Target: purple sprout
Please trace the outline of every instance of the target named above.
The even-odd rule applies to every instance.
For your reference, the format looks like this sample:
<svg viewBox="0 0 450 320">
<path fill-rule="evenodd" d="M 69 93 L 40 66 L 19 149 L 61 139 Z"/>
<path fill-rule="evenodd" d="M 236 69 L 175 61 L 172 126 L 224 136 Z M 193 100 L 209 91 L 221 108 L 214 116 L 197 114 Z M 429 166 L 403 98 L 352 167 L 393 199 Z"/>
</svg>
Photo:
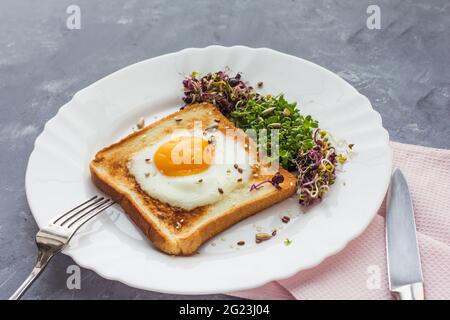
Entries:
<svg viewBox="0 0 450 320">
<path fill-rule="evenodd" d="M 337 164 L 336 151 L 329 141 L 325 134 L 321 134 L 320 129 L 315 130 L 313 135 L 315 146 L 306 152 L 301 152 L 294 161 L 297 167 L 298 174 L 297 176 L 299 203 L 304 206 L 309 206 L 320 201 L 325 193 L 336 180 L 336 166 Z"/>
<path fill-rule="evenodd" d="M 258 190 L 264 187 L 263 185 L 267 183 L 268 183 L 272 184 L 275 188 L 280 189 L 281 189 L 280 185 L 284 180 L 284 176 L 278 172 L 270 179 L 266 180 L 265 180 L 251 185 L 249 191 Z"/>
<path fill-rule="evenodd" d="M 185 104 L 199 103 L 204 102 L 211 103 L 217 106 L 224 115 L 228 115 L 237 108 L 245 106 L 249 100 L 260 97 L 253 88 L 243 81 L 241 79 L 241 74 L 237 73 L 234 77 L 231 77 L 223 71 L 219 71 L 214 73 L 209 73 L 201 77 L 194 73 L 183 80 L 184 94 L 183 100 Z"/>
</svg>

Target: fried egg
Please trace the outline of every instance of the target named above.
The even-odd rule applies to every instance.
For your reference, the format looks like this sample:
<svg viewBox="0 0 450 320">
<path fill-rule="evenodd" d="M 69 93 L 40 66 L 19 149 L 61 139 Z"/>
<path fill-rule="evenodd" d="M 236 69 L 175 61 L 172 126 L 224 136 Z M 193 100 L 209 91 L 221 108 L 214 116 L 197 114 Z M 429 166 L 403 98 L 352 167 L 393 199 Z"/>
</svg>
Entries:
<svg viewBox="0 0 450 320">
<path fill-rule="evenodd" d="M 150 196 L 172 206 L 188 210 L 215 203 L 237 188 L 241 187 L 250 179 L 252 172 L 251 166 L 255 161 L 245 149 L 243 144 L 238 142 L 231 136 L 227 136 L 218 130 L 211 133 L 195 133 L 187 130 L 183 132 L 179 132 L 163 139 L 157 143 L 134 154 L 128 164 L 129 173 L 134 177 L 142 190 Z"/>
</svg>

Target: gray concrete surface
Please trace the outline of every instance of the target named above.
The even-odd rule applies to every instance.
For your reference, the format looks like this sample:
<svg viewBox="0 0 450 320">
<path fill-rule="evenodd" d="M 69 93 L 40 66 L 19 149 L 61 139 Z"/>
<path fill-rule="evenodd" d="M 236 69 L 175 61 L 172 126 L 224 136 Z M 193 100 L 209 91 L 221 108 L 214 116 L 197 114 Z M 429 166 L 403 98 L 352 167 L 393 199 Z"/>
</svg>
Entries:
<svg viewBox="0 0 450 320">
<path fill-rule="evenodd" d="M 339 0 L 301 1 L 250 1 L 246 0 L 232 1 L 118 1 L 66 0 L 34 1 L 1 0 L 0 8 L 0 298 L 7 298 L 28 274 L 35 260 L 34 236 L 37 228 L 27 204 L 24 187 L 24 178 L 27 161 L 35 139 L 45 124 L 74 93 L 98 79 L 131 63 L 188 47 L 202 47 L 212 44 L 231 45 L 240 44 L 256 47 L 269 47 L 313 61 L 339 74 L 369 98 L 376 110 L 380 112 L 393 141 L 450 149 L 450 4 L 447 0 L 419 1 L 343 1 Z M 82 269 L 82 290 L 66 289 L 66 268 L 74 262 L 62 255 L 56 258 L 24 298 L 31 299 L 182 299 L 191 297 L 169 295 L 138 290 L 114 281 L 105 280 L 89 270 Z M 66 25 L 66 7 L 75 3 L 81 7 L 81 30 L 67 30 Z M 369 30 L 366 26 L 368 4 L 378 4 L 381 9 L 381 30 Z M 223 295 L 195 297 L 202 299 L 225 299 Z"/>
</svg>

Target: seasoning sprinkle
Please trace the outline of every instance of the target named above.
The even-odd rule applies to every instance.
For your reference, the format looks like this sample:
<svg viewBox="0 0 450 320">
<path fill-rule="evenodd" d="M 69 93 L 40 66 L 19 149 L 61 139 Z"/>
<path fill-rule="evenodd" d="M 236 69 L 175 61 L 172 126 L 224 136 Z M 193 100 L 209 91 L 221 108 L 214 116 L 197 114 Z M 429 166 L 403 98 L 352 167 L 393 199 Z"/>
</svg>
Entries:
<svg viewBox="0 0 450 320">
<path fill-rule="evenodd" d="M 222 188 L 218 188 L 218 192 L 221 194 L 225 193 L 224 192 Z"/>
<path fill-rule="evenodd" d="M 245 241 L 239 241 L 238 240 L 237 245 L 241 246 L 245 245 Z"/>
<path fill-rule="evenodd" d="M 196 182 L 201 183 L 203 182 L 203 179 L 200 179 Z"/>
<path fill-rule="evenodd" d="M 207 131 L 214 130 L 218 129 L 218 124 L 216 123 L 214 123 L 210 125 L 204 130 Z"/>
<path fill-rule="evenodd" d="M 265 117 L 266 117 L 272 113 L 276 108 L 274 107 L 270 107 L 266 109 L 260 113 L 260 116 L 264 118 Z"/>
<path fill-rule="evenodd" d="M 147 172 L 146 174 L 145 172 L 145 176 L 147 179 L 150 175 L 151 174 Z"/>
<path fill-rule="evenodd" d="M 136 126 L 137 126 L 138 129 L 142 129 L 144 127 L 145 123 L 145 120 L 142 116 L 138 121 Z"/>
<path fill-rule="evenodd" d="M 266 233 L 257 233 L 255 236 L 256 242 L 261 241 L 259 242 L 269 240 L 272 236 L 270 234 Z"/>
<path fill-rule="evenodd" d="M 272 236 L 276 236 L 277 232 L 277 231 L 275 228 L 272 232 Z"/>
<path fill-rule="evenodd" d="M 215 140 L 216 142 L 215 137 L 216 136 L 210 136 L 208 140 L 208 144 L 216 145 L 215 144 Z"/>
<path fill-rule="evenodd" d="M 242 174 L 243 173 L 243 169 L 241 168 L 239 168 L 237 169 L 240 174 Z"/>
<path fill-rule="evenodd" d="M 234 168 L 237 169 L 239 168 L 237 164 L 234 164 Z"/>
<path fill-rule="evenodd" d="M 288 223 L 290 221 L 290 217 L 286 216 L 283 216 L 281 220 L 282 220 L 283 223 Z"/>
<path fill-rule="evenodd" d="M 281 127 L 281 123 L 272 123 L 268 125 L 269 128 L 276 129 L 280 129 Z"/>
<path fill-rule="evenodd" d="M 237 179 L 237 182 L 242 182 L 243 180 L 244 179 L 241 178 Z"/>
</svg>

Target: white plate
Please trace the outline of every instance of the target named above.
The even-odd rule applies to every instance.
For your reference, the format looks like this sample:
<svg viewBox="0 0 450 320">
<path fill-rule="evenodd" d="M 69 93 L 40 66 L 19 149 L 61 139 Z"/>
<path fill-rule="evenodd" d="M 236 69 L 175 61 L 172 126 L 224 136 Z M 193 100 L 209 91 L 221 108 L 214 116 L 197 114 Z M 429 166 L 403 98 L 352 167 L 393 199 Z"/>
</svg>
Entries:
<svg viewBox="0 0 450 320">
<path fill-rule="evenodd" d="M 263 93 L 284 93 L 289 100 L 296 100 L 303 114 L 310 114 L 319 121 L 321 127 L 339 137 L 355 144 L 355 156 L 345 167 L 323 202 L 303 214 L 295 199 L 290 199 L 241 222 L 213 239 L 202 247 L 199 254 L 191 257 L 172 257 L 157 251 L 123 213 L 119 207 L 115 207 L 87 226 L 74 238 L 64 253 L 69 255 L 80 265 L 93 270 L 105 278 L 117 280 L 138 288 L 163 292 L 190 294 L 226 292 L 256 287 L 271 281 L 286 278 L 301 270 L 315 266 L 325 258 L 338 252 L 368 226 L 382 202 L 389 180 L 392 157 L 386 130 L 382 126 L 380 115 L 373 110 L 369 101 L 338 76 L 313 63 L 268 49 L 253 49 L 241 46 L 229 47 L 212 46 L 200 49 L 188 49 L 143 61 L 116 72 L 80 91 L 47 123 L 43 132 L 37 139 L 29 161 L 26 178 L 26 191 L 30 207 L 39 226 L 45 226 L 50 218 L 99 192 L 90 182 L 88 164 L 98 149 L 112 143 L 131 132 L 139 117 L 144 116 L 149 123 L 178 109 L 181 105 L 183 75 L 196 71 L 205 72 L 221 70 L 228 66 L 234 72 L 242 72 L 244 78 L 253 83 L 264 81 Z M 275 238 L 257 245 L 253 242 L 256 229 L 269 230 L 280 226 L 284 227 Z M 287 214 L 293 217 L 289 224 L 283 224 L 279 217 Z M 244 240 L 247 244 L 242 247 L 235 246 L 238 240 Z M 282 241 L 288 237 L 293 243 L 287 247 Z"/>
</svg>

